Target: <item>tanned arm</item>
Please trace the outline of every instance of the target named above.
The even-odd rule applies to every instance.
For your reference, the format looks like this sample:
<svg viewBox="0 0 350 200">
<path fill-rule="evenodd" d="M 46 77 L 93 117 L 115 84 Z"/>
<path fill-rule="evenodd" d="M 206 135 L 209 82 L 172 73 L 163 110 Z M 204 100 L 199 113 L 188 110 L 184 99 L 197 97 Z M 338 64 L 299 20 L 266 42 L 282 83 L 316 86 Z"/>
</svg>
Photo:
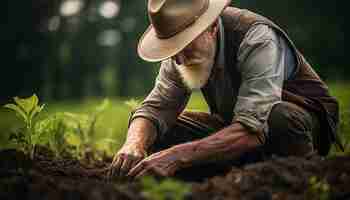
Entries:
<svg viewBox="0 0 350 200">
<path fill-rule="evenodd" d="M 116 153 L 110 166 L 110 169 L 108 173 L 108 178 L 112 178 L 116 173 L 120 177 L 122 177 L 129 172 L 130 169 L 147 156 L 147 152 L 149 148 L 154 142 L 156 138 L 157 134 L 157 130 L 153 123 L 149 120 L 144 118 L 139 117 L 139 118 L 134 119 L 131 123 L 127 133 L 127 137 L 125 142 L 121 149 Z"/>
<path fill-rule="evenodd" d="M 181 161 L 183 166 L 190 166 L 199 163 L 208 163 L 217 161 L 221 161 L 233 159 L 238 157 L 244 153 L 257 147 L 262 143 L 260 143 L 256 134 L 249 133 L 245 127 L 239 123 L 235 123 L 223 129 L 222 129 L 214 134 L 205 138 L 195 141 L 178 145 L 173 147 L 175 150 L 184 152 Z"/>
<path fill-rule="evenodd" d="M 244 153 L 249 151 L 257 147 L 261 144 L 258 139 L 257 135 L 249 133 L 247 129 L 239 123 L 235 123 L 219 131 L 212 135 L 202 139 L 191 142 L 180 144 L 153 154 L 139 162 L 135 167 L 131 169 L 127 176 L 134 178 L 138 178 L 149 174 L 153 174 L 163 176 L 172 176 L 177 171 L 182 168 L 185 168 L 193 165 L 221 161 L 230 160 L 238 157 Z"/>
</svg>

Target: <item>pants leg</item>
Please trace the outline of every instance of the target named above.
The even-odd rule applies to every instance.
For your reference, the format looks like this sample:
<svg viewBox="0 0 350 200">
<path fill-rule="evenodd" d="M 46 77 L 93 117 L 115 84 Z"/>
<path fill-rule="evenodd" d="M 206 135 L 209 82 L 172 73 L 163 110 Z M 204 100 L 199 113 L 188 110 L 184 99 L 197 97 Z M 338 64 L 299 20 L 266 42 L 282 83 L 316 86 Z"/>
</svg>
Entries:
<svg viewBox="0 0 350 200">
<path fill-rule="evenodd" d="M 264 148 L 267 154 L 275 154 L 281 156 L 286 156 L 290 155 L 297 156 L 306 156 L 314 152 L 312 136 L 316 134 L 320 131 L 319 127 L 319 123 L 317 117 L 308 111 L 297 105 L 292 103 L 286 102 L 282 102 L 275 105 L 272 109 L 268 119 L 268 131 L 266 134 L 267 140 Z"/>
</svg>

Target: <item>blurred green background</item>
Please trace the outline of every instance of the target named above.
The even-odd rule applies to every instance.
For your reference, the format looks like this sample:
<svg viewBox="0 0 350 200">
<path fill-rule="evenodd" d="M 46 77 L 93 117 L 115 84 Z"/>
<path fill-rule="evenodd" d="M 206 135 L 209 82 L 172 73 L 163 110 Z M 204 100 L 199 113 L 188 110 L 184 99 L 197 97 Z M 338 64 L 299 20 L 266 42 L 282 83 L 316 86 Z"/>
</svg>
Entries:
<svg viewBox="0 0 350 200">
<path fill-rule="evenodd" d="M 0 105 L 10 102 L 14 96 L 28 97 L 34 93 L 38 95 L 41 101 L 47 104 L 43 116 L 59 111 L 80 112 L 88 112 L 104 98 L 109 98 L 112 102 L 109 109 L 101 116 L 97 130 L 102 137 L 122 138 L 116 142 L 118 146 L 123 139 L 127 124 L 128 114 L 131 110 L 123 102 L 133 97 L 140 101 L 151 90 L 158 70 L 158 64 L 147 63 L 139 58 L 136 53 L 136 47 L 139 38 L 149 24 L 146 11 L 147 1 L 121 0 L 37 0 L 16 1 L 5 0 L 1 7 L 5 16 L 1 29 L 1 50 L 2 65 L 0 76 Z M 299 49 L 323 79 L 330 84 L 331 92 L 339 98 L 344 121 L 341 127 L 343 134 L 349 134 L 349 122 L 350 96 L 349 77 L 350 73 L 349 62 L 345 55 L 346 9 L 339 1 L 310 1 L 294 0 L 276 1 L 240 0 L 233 1 L 231 5 L 252 10 L 271 19 L 284 28 Z M 7 132 L 18 125 L 18 120 L 8 111 L 0 107 L 0 145 L 7 139 Z M 201 94 L 195 93 L 188 108 L 207 110 L 206 105 L 201 98 Z"/>
<path fill-rule="evenodd" d="M 147 63 L 139 58 L 136 53 L 136 47 L 139 38 L 148 25 L 146 9 L 147 1 L 121 0 L 38 0 L 15 1 L 7 0 L 1 6 L 6 22 L 2 24 L 1 31 L 2 64 L 0 81 L 0 102 L 5 102 L 14 96 L 29 96 L 35 92 L 44 101 L 52 100 L 81 99 L 85 97 L 108 96 L 143 96 L 152 88 L 154 78 L 158 70 L 158 64 Z M 232 5 L 249 9 L 269 17 L 286 30 L 299 49 L 324 80 L 347 80 L 350 74 L 349 61 L 345 55 L 345 19 L 346 11 L 339 1 L 314 1 L 292 0 L 278 1 L 239 0 L 233 1 Z"/>
</svg>

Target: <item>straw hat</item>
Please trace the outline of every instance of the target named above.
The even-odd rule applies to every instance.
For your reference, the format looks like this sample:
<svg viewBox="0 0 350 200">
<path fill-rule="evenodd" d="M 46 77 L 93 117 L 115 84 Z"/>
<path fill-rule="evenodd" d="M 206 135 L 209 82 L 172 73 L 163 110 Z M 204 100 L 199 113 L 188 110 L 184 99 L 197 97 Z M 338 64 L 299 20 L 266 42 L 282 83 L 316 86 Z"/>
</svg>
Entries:
<svg viewBox="0 0 350 200">
<path fill-rule="evenodd" d="M 175 55 L 179 52 L 204 31 L 214 22 L 224 9 L 230 2 L 230 0 L 148 0 L 148 13 L 151 24 L 147 29 L 140 39 L 138 45 L 138 53 L 141 58 L 147 61 L 154 62 L 160 61 L 166 59 Z"/>
</svg>

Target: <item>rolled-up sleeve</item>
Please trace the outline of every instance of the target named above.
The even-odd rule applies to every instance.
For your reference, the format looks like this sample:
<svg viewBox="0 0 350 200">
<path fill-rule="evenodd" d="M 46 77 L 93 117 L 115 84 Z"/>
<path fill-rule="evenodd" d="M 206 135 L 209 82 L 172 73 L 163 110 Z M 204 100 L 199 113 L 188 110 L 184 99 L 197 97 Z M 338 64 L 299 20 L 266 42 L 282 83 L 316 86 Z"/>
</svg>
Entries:
<svg viewBox="0 0 350 200">
<path fill-rule="evenodd" d="M 189 99 L 191 92 L 183 84 L 182 80 L 179 75 L 171 59 L 162 62 L 154 87 L 147 97 L 146 97 L 142 103 L 134 112 L 129 121 L 129 125 L 132 120 L 139 117 L 143 117 L 153 122 L 157 128 L 158 134 L 162 135 L 174 124 L 176 120 L 178 115 L 182 112 L 186 105 Z"/>
<path fill-rule="evenodd" d="M 266 121 L 273 106 L 281 101 L 281 96 L 284 77 L 284 59 L 283 48 L 281 47 L 278 35 L 269 27 L 265 25 L 257 25 L 247 33 L 239 48 L 238 55 L 238 69 L 241 74 L 242 80 L 236 104 L 234 110 L 234 116 L 233 121 L 242 123 L 244 125 L 252 132 L 262 133 L 267 125 Z"/>
</svg>

